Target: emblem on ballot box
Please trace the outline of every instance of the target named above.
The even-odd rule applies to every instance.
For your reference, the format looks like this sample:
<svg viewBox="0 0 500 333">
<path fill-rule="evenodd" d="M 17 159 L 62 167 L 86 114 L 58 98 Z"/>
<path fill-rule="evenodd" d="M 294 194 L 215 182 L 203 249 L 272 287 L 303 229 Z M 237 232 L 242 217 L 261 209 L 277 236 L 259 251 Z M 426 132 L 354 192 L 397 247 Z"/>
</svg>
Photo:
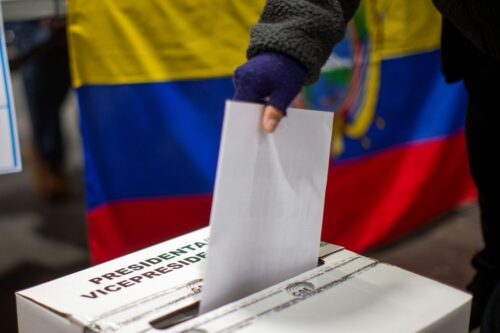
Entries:
<svg viewBox="0 0 500 333">
<path fill-rule="evenodd" d="M 286 291 L 290 294 L 301 299 L 307 298 L 315 293 L 315 287 L 312 283 L 308 282 L 299 282 L 290 284 L 286 287 Z"/>
<path fill-rule="evenodd" d="M 202 288 L 203 279 L 196 279 L 187 283 L 186 288 L 190 289 L 192 292 L 196 294 L 201 292 Z"/>
</svg>

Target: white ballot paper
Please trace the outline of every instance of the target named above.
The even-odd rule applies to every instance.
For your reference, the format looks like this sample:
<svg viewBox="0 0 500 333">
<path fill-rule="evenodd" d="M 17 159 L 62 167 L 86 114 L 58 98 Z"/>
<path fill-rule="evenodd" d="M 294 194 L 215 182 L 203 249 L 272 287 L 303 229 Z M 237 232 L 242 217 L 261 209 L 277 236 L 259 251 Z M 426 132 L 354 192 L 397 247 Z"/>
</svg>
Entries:
<svg viewBox="0 0 500 333">
<path fill-rule="evenodd" d="M 274 134 L 265 133 L 261 125 L 263 105 L 228 101 L 226 105 L 210 223 L 211 227 L 207 261 L 207 269 L 201 296 L 200 312 L 205 312 L 248 295 L 313 268 L 317 265 L 327 174 L 329 162 L 333 119 L 333 113 L 308 110 L 288 109 L 286 117 L 282 119 Z"/>
</svg>

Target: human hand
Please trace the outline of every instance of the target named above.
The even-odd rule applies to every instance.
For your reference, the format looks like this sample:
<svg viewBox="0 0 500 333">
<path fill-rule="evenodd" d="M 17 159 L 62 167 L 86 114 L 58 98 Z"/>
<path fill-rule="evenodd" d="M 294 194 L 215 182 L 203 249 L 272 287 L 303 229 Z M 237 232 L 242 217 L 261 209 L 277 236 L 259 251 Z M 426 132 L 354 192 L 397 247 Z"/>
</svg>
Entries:
<svg viewBox="0 0 500 333">
<path fill-rule="evenodd" d="M 260 103 L 266 104 L 263 115 L 262 122 L 262 126 L 266 132 L 271 133 L 276 129 L 281 119 L 286 113 L 286 109 L 300 91 L 306 80 L 306 70 L 297 62 L 284 54 L 269 52 L 260 54 L 250 59 L 244 64 L 236 69 L 233 77 L 235 88 L 235 92 L 234 99 L 236 100 Z"/>
</svg>

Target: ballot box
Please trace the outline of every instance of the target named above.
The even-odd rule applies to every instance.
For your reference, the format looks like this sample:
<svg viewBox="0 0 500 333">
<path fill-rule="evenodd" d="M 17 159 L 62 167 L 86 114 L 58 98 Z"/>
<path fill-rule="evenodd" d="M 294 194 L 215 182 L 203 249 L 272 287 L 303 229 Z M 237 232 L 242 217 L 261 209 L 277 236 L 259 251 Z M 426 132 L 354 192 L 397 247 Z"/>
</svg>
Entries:
<svg viewBox="0 0 500 333">
<path fill-rule="evenodd" d="M 338 246 L 321 243 L 317 267 L 237 301 L 200 315 L 198 309 L 204 274 L 209 230 L 204 228 L 199 230 L 73 274 L 16 293 L 19 332 L 23 333 L 46 332 L 58 333 L 75 332 L 233 332 L 422 332 L 467 332 L 471 298 L 468 294 L 429 279 L 357 254 Z"/>
</svg>

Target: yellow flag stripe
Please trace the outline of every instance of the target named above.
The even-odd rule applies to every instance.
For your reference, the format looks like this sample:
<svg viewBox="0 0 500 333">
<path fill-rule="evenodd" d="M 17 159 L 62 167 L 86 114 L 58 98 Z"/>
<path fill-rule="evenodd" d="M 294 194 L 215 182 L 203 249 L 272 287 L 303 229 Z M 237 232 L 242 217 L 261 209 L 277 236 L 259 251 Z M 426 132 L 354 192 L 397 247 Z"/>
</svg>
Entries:
<svg viewBox="0 0 500 333">
<path fill-rule="evenodd" d="M 371 0 L 365 2 L 370 13 L 369 18 L 372 31 L 370 33 L 371 43 L 374 51 L 378 53 L 381 58 L 386 58 L 409 55 L 413 53 L 429 51 L 438 48 L 440 44 L 441 20 L 440 15 L 433 5 L 431 1 L 425 0 Z"/>
<path fill-rule="evenodd" d="M 235 68 L 245 61 L 245 50 L 248 44 L 250 27 L 256 22 L 265 0 L 149 0 L 145 1 L 129 0 L 68 0 L 68 25 L 73 85 L 78 87 L 84 84 L 119 84 L 219 77 L 231 75 Z"/>
<path fill-rule="evenodd" d="M 237 66 L 245 61 L 244 52 L 248 43 L 250 26 L 255 23 L 264 4 L 264 0 L 149 0 L 145 1 L 129 0 L 68 0 L 68 24 L 73 84 L 76 88 L 84 84 L 111 84 L 152 82 L 229 76 Z M 424 51 L 438 47 L 440 30 L 439 15 L 430 2 L 425 0 L 414 0 L 410 7 L 406 0 L 372 0 L 367 2 L 377 22 L 375 31 L 370 32 L 372 48 L 380 59 Z"/>
</svg>

